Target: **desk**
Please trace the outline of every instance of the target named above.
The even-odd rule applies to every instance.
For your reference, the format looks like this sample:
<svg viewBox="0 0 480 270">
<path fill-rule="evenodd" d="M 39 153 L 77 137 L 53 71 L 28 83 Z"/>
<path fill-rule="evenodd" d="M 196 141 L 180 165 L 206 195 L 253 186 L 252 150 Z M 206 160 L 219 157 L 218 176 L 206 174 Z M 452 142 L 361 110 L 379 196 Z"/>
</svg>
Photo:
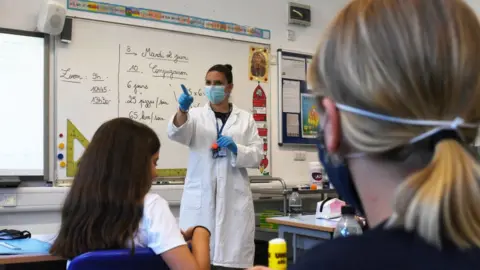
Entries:
<svg viewBox="0 0 480 270">
<path fill-rule="evenodd" d="M 296 262 L 297 256 L 297 247 L 298 249 L 297 241 L 303 241 L 303 248 L 308 249 L 324 241 L 332 239 L 337 222 L 336 220 L 316 219 L 314 215 L 303 215 L 295 218 L 287 217 L 277 217 L 267 218 L 266 221 L 278 225 L 278 230 L 279 238 L 285 238 L 285 233 L 291 233 L 292 235 L 293 261 Z"/>
<path fill-rule="evenodd" d="M 65 259 L 47 254 L 31 254 L 27 255 L 0 255 L 0 265 L 14 264 L 29 263 L 45 262 L 52 261 L 65 261 Z"/>
<path fill-rule="evenodd" d="M 44 265 L 49 262 L 60 262 L 65 270 L 66 260 L 62 258 L 48 254 L 26 254 L 24 255 L 0 255 L 0 270 L 4 269 L 4 266 L 9 265 L 15 265 L 15 264 L 19 265 L 22 269 L 26 268 L 26 265 L 20 266 L 20 264 L 33 264 L 40 263 Z M 39 240 L 52 243 L 56 235 L 34 235 L 31 237 Z M 37 269 L 35 268 L 41 269 L 41 267 L 32 267 L 27 268 L 30 269 Z"/>
</svg>

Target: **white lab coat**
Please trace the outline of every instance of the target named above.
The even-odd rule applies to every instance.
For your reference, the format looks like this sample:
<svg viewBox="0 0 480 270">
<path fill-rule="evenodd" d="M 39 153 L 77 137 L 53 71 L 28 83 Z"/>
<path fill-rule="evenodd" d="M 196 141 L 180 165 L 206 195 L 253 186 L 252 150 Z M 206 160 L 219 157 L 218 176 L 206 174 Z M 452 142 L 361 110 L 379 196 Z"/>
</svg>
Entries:
<svg viewBox="0 0 480 270">
<path fill-rule="evenodd" d="M 212 159 L 211 145 L 216 142 L 217 136 L 216 120 L 222 126 L 221 121 L 217 120 L 211 107 L 208 103 L 205 107 L 193 108 L 188 112 L 188 121 L 178 128 L 173 123 L 174 115 L 168 125 L 168 135 L 170 139 L 190 147 L 186 179 L 180 209 L 180 227 L 184 230 L 192 226 L 201 225 L 209 229 L 211 234 L 210 250 L 212 265 L 235 268 L 247 268 L 253 265 L 255 247 L 254 243 L 255 221 L 253 202 L 249 179 L 246 168 L 258 168 L 263 155 L 263 142 L 259 136 L 256 124 L 251 114 L 234 106 L 222 132 L 223 136 L 231 136 L 237 145 L 238 151 L 237 156 L 229 151 L 226 157 Z"/>
</svg>

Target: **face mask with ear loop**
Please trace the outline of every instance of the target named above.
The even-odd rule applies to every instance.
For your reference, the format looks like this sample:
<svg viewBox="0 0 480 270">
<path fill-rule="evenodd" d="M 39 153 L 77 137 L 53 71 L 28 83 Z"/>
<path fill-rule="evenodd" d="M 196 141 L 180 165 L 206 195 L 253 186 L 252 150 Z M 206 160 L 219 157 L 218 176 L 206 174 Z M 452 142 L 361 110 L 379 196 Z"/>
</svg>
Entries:
<svg viewBox="0 0 480 270">
<path fill-rule="evenodd" d="M 361 157 L 366 153 L 353 153 L 345 155 L 342 157 L 337 154 L 329 154 L 325 146 L 325 140 L 324 127 L 329 119 L 326 119 L 320 128 L 317 146 L 320 160 L 330 181 L 337 191 L 338 195 L 349 204 L 353 206 L 360 214 L 365 215 L 364 208 L 354 184 L 351 173 L 344 159 Z M 449 139 L 453 139 L 463 144 L 465 140 L 459 132 L 458 127 L 477 129 L 480 124 L 465 123 L 463 119 L 458 117 L 451 121 L 435 120 L 419 120 L 400 118 L 383 115 L 356 108 L 347 105 L 336 103 L 337 109 L 377 120 L 409 125 L 424 126 L 432 126 L 434 128 L 411 139 L 408 143 L 413 144 L 425 139 L 430 139 L 431 145 L 433 150 L 436 144 L 442 140 Z"/>
</svg>

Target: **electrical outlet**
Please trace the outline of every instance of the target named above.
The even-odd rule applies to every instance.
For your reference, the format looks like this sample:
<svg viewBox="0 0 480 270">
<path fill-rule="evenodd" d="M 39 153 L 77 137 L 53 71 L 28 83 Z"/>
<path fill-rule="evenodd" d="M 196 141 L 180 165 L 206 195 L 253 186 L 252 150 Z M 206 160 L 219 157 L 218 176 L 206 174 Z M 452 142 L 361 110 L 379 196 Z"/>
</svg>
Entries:
<svg viewBox="0 0 480 270">
<path fill-rule="evenodd" d="M 288 32 L 287 31 L 288 35 L 288 41 L 295 41 L 295 31 L 291 30 L 287 30 Z"/>
<path fill-rule="evenodd" d="M 270 65 L 273 66 L 277 65 L 277 58 L 276 54 L 271 54 L 269 60 L 270 58 Z"/>
<path fill-rule="evenodd" d="M 0 207 L 14 207 L 17 205 L 17 201 L 16 194 L 0 194 Z"/>
<path fill-rule="evenodd" d="M 296 151 L 294 154 L 294 161 L 305 161 L 306 159 L 306 152 L 302 151 Z"/>
</svg>

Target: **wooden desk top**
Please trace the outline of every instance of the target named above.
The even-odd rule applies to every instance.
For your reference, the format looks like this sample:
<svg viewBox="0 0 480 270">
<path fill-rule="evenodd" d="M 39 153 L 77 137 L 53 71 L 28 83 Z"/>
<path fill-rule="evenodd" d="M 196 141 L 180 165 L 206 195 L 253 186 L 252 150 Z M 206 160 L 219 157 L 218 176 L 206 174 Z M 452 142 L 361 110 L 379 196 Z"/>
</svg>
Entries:
<svg viewBox="0 0 480 270">
<path fill-rule="evenodd" d="M 65 260 L 63 258 L 46 254 L 31 254 L 27 255 L 0 255 L 0 265 L 12 264 L 23 263 L 32 263 L 41 262 L 54 261 L 58 261 Z"/>
<path fill-rule="evenodd" d="M 49 255 L 51 254 L 23 254 L 21 255 L 0 255 L 0 265 L 12 264 L 29 263 L 45 262 L 52 261 L 67 261 L 60 257 Z M 55 234 L 47 235 L 34 235 L 31 237 L 41 241 L 52 243 L 55 238 Z"/>
<path fill-rule="evenodd" d="M 277 217 L 267 218 L 266 221 L 270 223 L 276 224 L 307 229 L 316 230 L 327 232 L 334 232 L 335 228 L 337 224 L 337 220 L 318 219 L 313 215 L 303 215 L 298 217 L 292 218 L 287 216 L 283 217 Z"/>
</svg>

